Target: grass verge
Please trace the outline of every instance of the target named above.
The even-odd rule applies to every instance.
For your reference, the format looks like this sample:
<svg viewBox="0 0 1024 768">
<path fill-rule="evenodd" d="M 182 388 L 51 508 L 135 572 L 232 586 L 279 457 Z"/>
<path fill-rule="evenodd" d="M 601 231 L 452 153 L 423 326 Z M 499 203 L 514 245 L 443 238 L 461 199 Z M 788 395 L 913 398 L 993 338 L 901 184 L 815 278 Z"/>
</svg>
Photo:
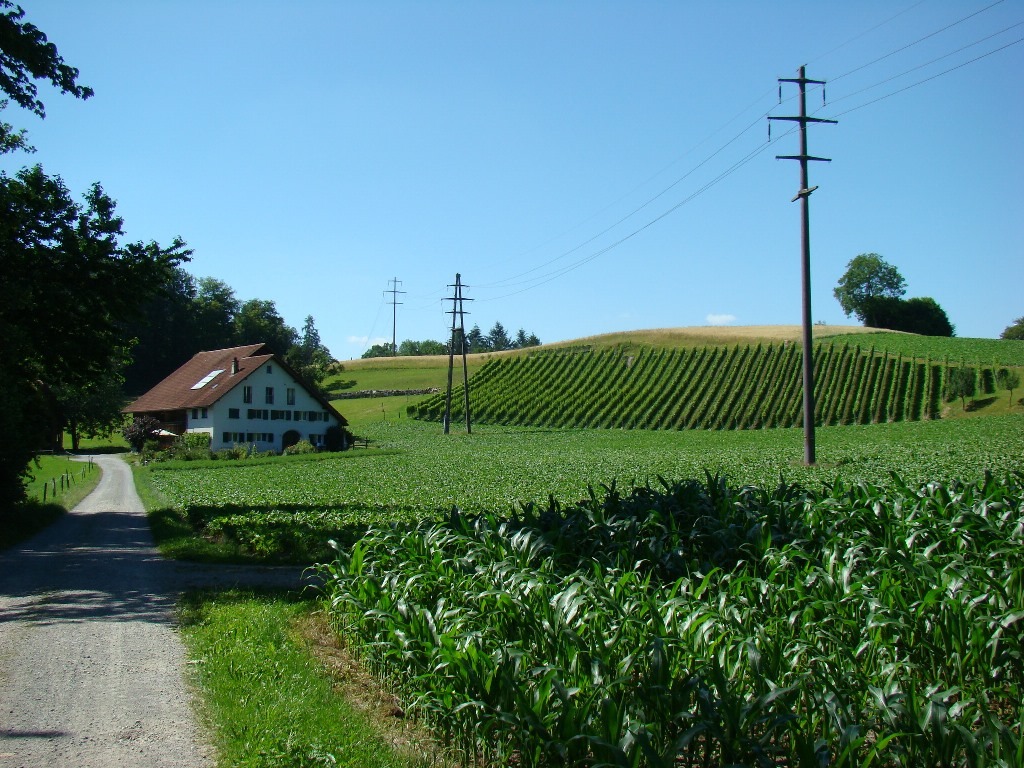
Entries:
<svg viewBox="0 0 1024 768">
<path fill-rule="evenodd" d="M 31 479 L 26 484 L 26 501 L 0 513 L 0 551 L 24 541 L 50 525 L 79 503 L 95 488 L 102 474 L 98 466 L 82 462 L 73 462 L 67 456 L 43 456 L 30 467 Z M 42 501 L 46 487 L 46 502 Z M 53 495 L 54 487 L 58 493 Z"/>
<path fill-rule="evenodd" d="M 349 766 L 353 768 L 403 768 L 438 764 L 386 694 L 374 690 L 367 677 L 355 674 L 338 647 L 331 647 L 331 634 L 314 601 L 289 594 L 232 590 L 224 592 L 195 592 L 184 595 L 180 609 L 181 631 L 188 653 L 203 717 L 211 729 L 220 766 Z M 354 704 L 344 694 L 353 690 L 353 684 L 364 689 Z"/>
</svg>

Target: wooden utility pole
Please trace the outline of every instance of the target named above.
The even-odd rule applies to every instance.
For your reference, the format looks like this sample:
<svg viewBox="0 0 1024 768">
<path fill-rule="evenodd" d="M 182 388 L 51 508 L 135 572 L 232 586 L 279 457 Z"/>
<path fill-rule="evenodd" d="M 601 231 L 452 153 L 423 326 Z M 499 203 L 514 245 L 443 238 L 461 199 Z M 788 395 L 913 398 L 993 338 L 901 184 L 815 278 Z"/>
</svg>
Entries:
<svg viewBox="0 0 1024 768">
<path fill-rule="evenodd" d="M 449 345 L 449 359 L 445 408 L 443 420 L 444 434 L 449 434 L 450 430 L 451 406 L 455 349 L 457 345 L 461 350 L 463 369 L 465 422 L 467 434 L 471 434 L 471 422 L 467 354 L 464 325 L 464 312 L 463 302 L 473 300 L 462 297 L 462 290 L 461 275 L 457 272 L 455 284 L 449 286 L 455 289 L 454 296 L 449 299 L 453 301 L 453 309 L 448 312 L 452 315 L 452 324 L 451 337 Z"/>
<path fill-rule="evenodd" d="M 806 128 L 808 123 L 834 123 L 838 121 L 808 117 L 806 111 L 806 84 L 825 84 L 824 81 L 806 79 L 805 66 L 800 66 L 798 79 L 779 79 L 779 83 L 798 83 L 800 94 L 800 111 L 798 116 L 774 117 L 769 116 L 768 120 L 780 120 L 798 122 L 800 126 L 800 154 L 793 156 L 777 156 L 777 159 L 799 160 L 801 167 L 801 187 L 792 201 L 802 200 L 802 320 L 803 342 L 803 411 L 804 433 L 804 464 L 810 466 L 815 464 L 815 434 L 813 378 L 812 318 L 811 311 L 809 197 L 817 187 L 810 187 L 808 180 L 808 161 L 831 162 L 829 158 L 814 157 L 808 154 Z"/>
<path fill-rule="evenodd" d="M 397 285 L 402 283 L 396 277 L 389 281 L 392 285 L 392 289 L 384 292 L 386 294 L 390 293 L 393 296 L 391 302 L 393 306 L 393 327 L 392 350 L 392 356 L 397 356 L 396 330 L 397 326 L 397 306 L 403 302 L 397 302 L 397 295 L 406 293 L 407 292 L 397 290 Z"/>
</svg>

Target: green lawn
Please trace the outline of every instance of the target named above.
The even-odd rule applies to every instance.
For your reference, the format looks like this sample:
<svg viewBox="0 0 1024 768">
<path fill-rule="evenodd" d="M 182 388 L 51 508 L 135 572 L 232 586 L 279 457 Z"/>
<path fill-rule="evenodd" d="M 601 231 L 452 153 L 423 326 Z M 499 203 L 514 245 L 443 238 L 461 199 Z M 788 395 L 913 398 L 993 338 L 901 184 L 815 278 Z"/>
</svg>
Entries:
<svg viewBox="0 0 1024 768">
<path fill-rule="evenodd" d="M 26 485 L 27 500 L 0 515 L 0 551 L 27 539 L 53 522 L 87 496 L 99 481 L 101 474 L 100 468 L 86 462 L 74 461 L 68 456 L 42 456 L 30 466 L 30 477 Z"/>
</svg>

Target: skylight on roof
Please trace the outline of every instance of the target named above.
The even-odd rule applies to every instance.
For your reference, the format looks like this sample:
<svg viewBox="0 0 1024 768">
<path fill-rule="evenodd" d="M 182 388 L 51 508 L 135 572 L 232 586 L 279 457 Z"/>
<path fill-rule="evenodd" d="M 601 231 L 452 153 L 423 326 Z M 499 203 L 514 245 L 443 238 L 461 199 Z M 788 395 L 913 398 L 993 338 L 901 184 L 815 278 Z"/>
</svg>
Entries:
<svg viewBox="0 0 1024 768">
<path fill-rule="evenodd" d="M 224 371 L 224 369 L 219 369 L 211 372 L 190 388 L 193 390 L 197 390 L 204 387 L 218 375 Z"/>
</svg>

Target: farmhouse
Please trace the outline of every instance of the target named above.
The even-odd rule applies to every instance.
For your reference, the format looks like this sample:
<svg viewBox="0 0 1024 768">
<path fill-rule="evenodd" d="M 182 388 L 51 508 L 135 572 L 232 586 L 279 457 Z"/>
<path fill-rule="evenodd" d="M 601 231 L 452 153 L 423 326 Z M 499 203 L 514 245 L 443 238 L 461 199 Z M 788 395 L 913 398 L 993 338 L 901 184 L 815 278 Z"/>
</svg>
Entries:
<svg viewBox="0 0 1024 768">
<path fill-rule="evenodd" d="M 347 422 L 322 396 L 307 389 L 289 366 L 260 343 L 244 346 L 199 353 L 123 410 L 137 417 L 151 416 L 161 423 L 161 428 L 178 436 L 186 432 L 210 434 L 212 449 L 229 448 L 236 444 L 253 444 L 260 450 L 282 450 L 304 439 L 317 446 L 325 444 L 325 436 L 330 427 L 347 427 Z"/>
</svg>

